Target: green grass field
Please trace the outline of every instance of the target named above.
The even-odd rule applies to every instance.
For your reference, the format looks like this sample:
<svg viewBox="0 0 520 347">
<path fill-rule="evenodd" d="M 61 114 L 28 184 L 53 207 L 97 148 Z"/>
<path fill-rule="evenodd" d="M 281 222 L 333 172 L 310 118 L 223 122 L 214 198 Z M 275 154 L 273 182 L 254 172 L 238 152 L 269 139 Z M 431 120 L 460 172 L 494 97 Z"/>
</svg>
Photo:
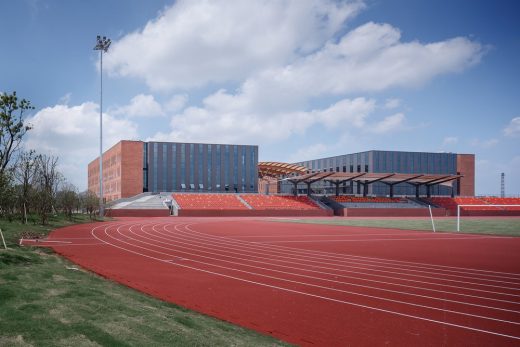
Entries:
<svg viewBox="0 0 520 347">
<path fill-rule="evenodd" d="M 83 270 L 61 257 L 44 248 L 18 247 L 19 234 L 23 232 L 46 234 L 53 228 L 70 224 L 62 218 L 52 218 L 50 226 L 24 225 L 17 222 L 10 223 L 0 220 L 0 227 L 6 237 L 9 249 L 0 251 L 0 346 L 188 346 L 280 346 L 287 345 L 272 338 L 156 299 Z M 77 217 L 76 222 L 86 222 L 89 218 Z"/>
<path fill-rule="evenodd" d="M 277 219 L 276 222 L 284 222 L 314 224 L 321 224 L 347 226 L 355 226 L 417 230 L 432 231 L 432 226 L 430 218 L 417 219 L 382 218 L 380 219 L 372 218 L 368 219 L 358 218 L 353 219 L 347 218 L 336 219 Z M 520 218 L 491 218 L 461 217 L 461 232 L 467 233 L 513 236 L 520 236 Z M 443 232 L 456 232 L 456 217 L 451 218 L 434 218 L 434 222 L 436 231 Z"/>
</svg>

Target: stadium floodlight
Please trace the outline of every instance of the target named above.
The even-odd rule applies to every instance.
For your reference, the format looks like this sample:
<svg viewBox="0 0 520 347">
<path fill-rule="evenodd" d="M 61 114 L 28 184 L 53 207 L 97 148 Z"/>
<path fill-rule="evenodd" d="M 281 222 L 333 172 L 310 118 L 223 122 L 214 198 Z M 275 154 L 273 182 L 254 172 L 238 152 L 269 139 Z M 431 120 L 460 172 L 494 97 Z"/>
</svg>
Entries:
<svg viewBox="0 0 520 347">
<path fill-rule="evenodd" d="M 102 141 L 102 122 L 103 100 L 103 52 L 107 52 L 111 44 L 111 40 L 104 36 L 97 35 L 97 42 L 93 50 L 100 50 L 100 145 L 99 168 L 99 214 L 102 218 L 104 214 L 103 191 L 103 182 L 102 159 L 103 152 Z"/>
</svg>

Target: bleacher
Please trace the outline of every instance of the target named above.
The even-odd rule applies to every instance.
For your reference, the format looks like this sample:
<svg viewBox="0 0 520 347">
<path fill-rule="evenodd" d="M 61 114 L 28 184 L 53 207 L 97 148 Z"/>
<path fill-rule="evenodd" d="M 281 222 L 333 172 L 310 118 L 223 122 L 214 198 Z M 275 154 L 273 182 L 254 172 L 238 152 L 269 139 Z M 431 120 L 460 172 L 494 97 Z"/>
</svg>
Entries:
<svg viewBox="0 0 520 347">
<path fill-rule="evenodd" d="M 181 209 L 188 210 L 247 210 L 248 208 L 235 194 L 201 194 L 191 193 L 187 194 L 177 193 L 173 193 L 172 197 Z"/>
<path fill-rule="evenodd" d="M 455 214 L 457 210 L 457 205 L 490 205 L 488 206 L 461 206 L 461 210 L 466 211 L 520 211 L 520 207 L 508 207 L 490 206 L 493 205 L 501 205 L 520 204 L 520 198 L 509 198 L 487 197 L 458 197 L 454 198 L 448 197 L 432 197 L 426 200 L 437 206 L 446 208 Z"/>
<path fill-rule="evenodd" d="M 363 197 L 343 195 L 339 195 L 341 196 L 335 196 L 329 197 L 339 203 L 351 203 L 349 202 L 358 203 L 400 203 L 405 201 L 406 200 L 401 198 L 381 197 Z"/>
<path fill-rule="evenodd" d="M 345 195 L 341 196 L 331 196 L 328 198 L 340 204 L 346 208 L 376 208 L 380 209 L 385 208 L 424 208 L 425 206 L 419 203 L 405 198 L 393 197 L 374 197 L 366 196 L 368 197 L 354 196 Z"/>
<path fill-rule="evenodd" d="M 254 209 L 259 210 L 315 210 L 320 208 L 313 200 L 306 196 L 287 196 L 273 195 L 251 194 L 240 194 L 241 198 Z"/>
</svg>

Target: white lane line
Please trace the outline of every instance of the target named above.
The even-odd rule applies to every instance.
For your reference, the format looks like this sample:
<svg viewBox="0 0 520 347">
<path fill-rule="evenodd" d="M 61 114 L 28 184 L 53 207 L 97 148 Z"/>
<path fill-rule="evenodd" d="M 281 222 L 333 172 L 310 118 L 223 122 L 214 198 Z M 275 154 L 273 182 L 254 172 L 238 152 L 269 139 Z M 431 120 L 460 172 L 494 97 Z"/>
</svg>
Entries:
<svg viewBox="0 0 520 347">
<path fill-rule="evenodd" d="M 125 251 L 175 266 L 187 268 L 197 271 L 207 273 L 226 278 L 228 278 L 243 282 L 280 290 L 293 293 L 307 296 L 329 301 L 367 309 L 387 313 L 394 315 L 426 321 L 439 324 L 478 332 L 520 340 L 520 337 L 511 335 L 504 334 L 493 331 L 475 328 L 458 324 L 450 323 L 413 315 L 398 312 L 346 301 L 322 296 L 314 294 L 268 284 L 249 280 L 212 271 L 206 270 L 183 264 L 169 262 L 169 261 L 127 249 L 104 240 L 96 236 L 94 230 L 99 227 L 94 227 L 91 232 L 92 236 L 100 241 Z M 107 234 L 107 230 L 105 228 L 105 233 L 108 237 L 112 237 Z"/>
<path fill-rule="evenodd" d="M 131 233 L 137 237 L 141 237 L 152 242 L 156 242 L 170 246 L 170 247 L 162 247 L 157 245 L 151 244 L 150 245 L 179 253 L 186 254 L 197 257 L 247 267 L 301 277 L 307 278 L 315 280 L 328 282 L 382 291 L 393 293 L 418 297 L 445 302 L 450 302 L 458 304 L 479 307 L 508 312 L 516 313 L 520 313 L 520 311 L 513 310 L 491 306 L 484 305 L 449 299 L 441 298 L 418 294 L 365 285 L 312 276 L 291 272 L 278 270 L 271 268 L 252 265 L 241 262 L 226 260 L 208 256 L 201 255 L 193 252 L 199 252 L 207 254 L 220 255 L 217 253 L 191 250 L 189 247 L 179 246 L 177 241 L 173 242 L 169 239 L 146 232 L 142 226 L 141 230 L 144 234 L 152 236 L 150 237 L 145 237 L 134 232 Z M 282 267 L 303 271 L 307 270 L 293 267 L 282 266 L 267 262 L 255 261 L 250 261 L 252 262 L 266 264 L 266 265 Z M 171 246 L 192 251 L 192 253 L 172 248 Z M 247 258 L 229 257 L 235 259 L 249 261 Z M 155 229 L 156 225 L 151 228 L 162 236 L 162 234 Z M 166 240 L 171 242 L 165 242 L 154 239 L 157 238 Z M 421 287 L 413 287 L 409 286 L 410 288 L 418 289 Z M 339 276 L 343 278 L 347 276 Z M 519 303 L 512 302 L 512 303 L 519 304 Z M 334 276 L 334 275 L 335 274 L 328 274 Z"/>
<path fill-rule="evenodd" d="M 470 240 L 491 239 L 495 239 L 498 237 L 491 237 L 484 236 L 480 237 L 469 238 L 461 237 L 450 237 L 418 238 L 388 238 L 359 240 L 357 239 L 347 240 L 343 239 L 321 240 L 305 240 L 283 241 L 257 241 L 256 243 L 272 244 L 279 243 L 305 243 L 328 242 L 369 242 L 392 241 L 415 241 L 432 240 L 436 241 L 447 240 Z"/>
<path fill-rule="evenodd" d="M 423 287 L 413 286 L 400 283 L 382 281 L 372 279 L 340 274 L 314 270 L 307 268 L 296 267 L 256 260 L 252 260 L 250 255 L 246 258 L 238 256 L 233 256 L 223 255 L 222 252 L 218 253 L 198 250 L 198 252 L 215 255 L 227 258 L 248 261 L 253 263 L 266 264 L 279 267 L 284 268 L 327 275 L 343 278 L 361 280 L 359 281 L 378 283 L 409 288 L 435 292 L 473 298 L 500 302 L 519 305 L 520 303 L 501 299 L 447 291 Z M 183 244 L 209 250 L 215 250 L 215 247 L 207 247 L 195 245 L 182 241 L 186 241 L 188 240 L 174 236 L 178 234 L 170 233 L 167 228 L 168 224 L 167 224 L 162 228 L 169 233 L 168 234 L 169 238 L 162 238 L 171 241 L 176 247 L 191 250 L 193 249 L 178 245 Z M 380 277 L 398 280 L 402 280 L 401 278 L 363 273 L 365 272 L 349 271 L 345 270 L 345 272 L 371 276 L 374 277 Z M 445 285 L 441 285 L 434 283 L 410 280 L 410 281 L 419 283 L 432 284 L 438 286 L 444 286 L 458 288 L 466 290 L 468 288 Z M 505 293 L 485 291 L 484 292 L 501 295 Z M 302 266 L 303 264 L 295 262 L 288 262 L 283 262 Z M 322 267 L 316 267 L 326 269 L 335 270 L 337 269 Z M 178 230 L 177 227 L 183 224 L 177 224 L 174 229 Z M 256 258 L 265 259 L 265 257 L 253 257 Z M 243 255 L 240 252 L 235 254 Z M 160 233 L 162 235 L 166 234 Z"/>
<path fill-rule="evenodd" d="M 404 270 L 400 268 L 396 269 L 402 271 L 426 273 L 436 275 L 435 277 L 415 274 L 370 268 L 366 267 L 373 267 L 387 269 L 394 269 L 396 267 L 367 264 L 359 264 L 353 261 L 344 260 L 340 262 L 347 263 L 345 264 L 334 263 L 307 259 L 300 259 L 303 258 L 310 258 L 307 256 L 299 255 L 301 257 L 297 260 L 309 262 L 308 266 L 314 266 L 313 264 L 337 266 L 341 266 L 343 268 L 351 268 L 364 270 L 402 275 L 411 277 L 424 278 L 450 282 L 469 284 L 477 286 L 491 287 L 511 290 L 516 291 L 520 291 L 520 288 L 515 288 L 490 284 L 465 281 L 438 277 L 442 274 L 424 271 L 408 269 Z M 468 278 L 474 280 L 492 282 L 506 283 L 516 285 L 520 285 L 519 283 L 515 283 L 488 279 L 446 274 L 441 275 L 462 278 Z M 288 259 L 293 260 L 296 258 L 286 256 L 287 253 L 284 255 L 271 254 L 270 256 L 280 261 L 279 259 Z M 243 252 L 253 254 L 258 254 L 258 251 L 241 250 Z M 233 252 L 226 252 L 233 254 L 237 248 L 236 246 L 232 248 Z M 218 246 L 224 249 L 231 249 L 227 246 Z M 347 271 L 343 269 L 333 269 L 337 271 Z M 361 266 L 348 265 L 350 264 L 361 265 Z M 510 295 L 518 296 L 517 294 L 511 294 Z M 244 249 L 248 247 L 240 247 Z"/>
<path fill-rule="evenodd" d="M 260 248 L 268 249 L 272 252 L 279 252 L 285 254 L 289 252 L 295 253 L 299 253 L 303 255 L 309 256 L 313 254 L 319 255 L 323 257 L 339 259 L 343 261 L 352 261 L 353 259 L 360 259 L 365 262 L 380 263 L 387 265 L 393 265 L 393 263 L 399 263 L 394 265 L 410 267 L 421 268 L 424 266 L 407 265 L 412 263 L 407 261 L 405 265 L 401 265 L 402 261 L 394 261 L 386 259 L 373 258 L 379 260 L 373 260 L 369 257 L 363 257 L 351 255 L 343 255 L 349 258 L 340 257 L 340 254 L 309 250 L 303 250 L 295 248 L 277 245 L 264 245 L 257 242 L 242 241 L 228 238 L 210 235 L 196 231 L 191 228 L 191 224 L 187 224 L 186 229 L 193 233 L 200 235 L 204 238 L 208 238 L 225 243 L 232 244 L 240 244 L 245 247 Z M 519 278 L 514 278 L 487 274 L 488 271 L 483 270 L 483 274 L 477 273 L 473 274 L 479 276 L 484 276 L 519 280 Z M 467 271 L 444 270 L 440 264 L 441 269 L 429 269 L 438 271 L 467 273 Z M 466 269 L 464 270 L 477 271 L 481 272 L 479 270 Z"/>
<path fill-rule="evenodd" d="M 386 264 L 391 263 L 405 264 L 405 266 L 418 267 L 432 267 L 444 269 L 451 269 L 443 271 L 464 272 L 471 271 L 503 275 L 511 276 L 511 279 L 520 279 L 520 274 L 517 273 L 503 272 L 488 270 L 449 266 L 419 262 L 402 261 L 385 258 L 361 256 L 355 255 L 343 254 L 343 256 L 351 258 L 358 258 L 372 262 L 381 262 Z M 185 227 L 190 231 L 209 238 L 218 239 L 229 242 L 239 242 L 252 244 L 253 245 L 258 242 L 240 241 L 224 236 L 213 235 L 191 229 L 190 225 L 198 225 L 193 223 Z M 330 257 L 339 257 L 338 253 L 327 252 L 314 250 L 305 250 L 306 252 L 311 253 L 319 254 Z M 297 252 L 303 250 L 296 248 L 277 245 L 270 246 L 282 250 Z M 457 235 L 456 233 L 446 233 L 448 234 Z M 467 238 L 472 238 L 471 235 L 467 235 Z M 479 235 L 474 237 L 480 237 Z"/>
<path fill-rule="evenodd" d="M 335 292 L 347 294 L 373 299 L 395 303 L 437 311 L 478 318 L 516 325 L 520 325 L 520 322 L 516 322 L 507 320 L 457 311 L 425 305 L 371 295 L 319 285 L 268 275 L 255 272 L 247 271 L 197 260 L 191 258 L 187 258 L 192 262 L 236 272 L 244 273 L 250 275 L 263 277 L 275 280 L 332 291 Z M 129 245 L 133 247 L 140 248 L 150 252 L 168 256 L 169 257 L 175 256 L 173 254 L 167 253 L 135 244 L 136 243 L 127 242 L 110 235 L 105 231 L 106 235 L 115 240 Z M 115 230 L 119 235 L 139 243 L 157 248 L 165 249 L 168 251 L 172 251 L 171 249 L 140 240 L 121 233 L 120 227 Z M 150 224 L 145 224 L 140 226 L 142 231 L 144 225 L 152 225 Z M 132 232 L 133 226 L 128 229 Z"/>
</svg>

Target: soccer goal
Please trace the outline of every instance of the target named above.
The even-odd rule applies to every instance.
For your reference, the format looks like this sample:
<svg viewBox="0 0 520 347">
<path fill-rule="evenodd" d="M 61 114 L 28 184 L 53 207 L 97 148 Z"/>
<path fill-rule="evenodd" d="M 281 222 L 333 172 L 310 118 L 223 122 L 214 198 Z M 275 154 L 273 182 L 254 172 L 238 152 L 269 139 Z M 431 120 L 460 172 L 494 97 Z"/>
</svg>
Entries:
<svg viewBox="0 0 520 347">
<path fill-rule="evenodd" d="M 516 207 L 520 209 L 520 205 L 516 204 L 509 204 L 505 205 L 503 204 L 499 205 L 487 204 L 481 204 L 477 205 L 469 204 L 460 204 L 462 205 L 457 205 L 457 232 L 461 231 L 460 230 L 461 207 Z"/>
</svg>

